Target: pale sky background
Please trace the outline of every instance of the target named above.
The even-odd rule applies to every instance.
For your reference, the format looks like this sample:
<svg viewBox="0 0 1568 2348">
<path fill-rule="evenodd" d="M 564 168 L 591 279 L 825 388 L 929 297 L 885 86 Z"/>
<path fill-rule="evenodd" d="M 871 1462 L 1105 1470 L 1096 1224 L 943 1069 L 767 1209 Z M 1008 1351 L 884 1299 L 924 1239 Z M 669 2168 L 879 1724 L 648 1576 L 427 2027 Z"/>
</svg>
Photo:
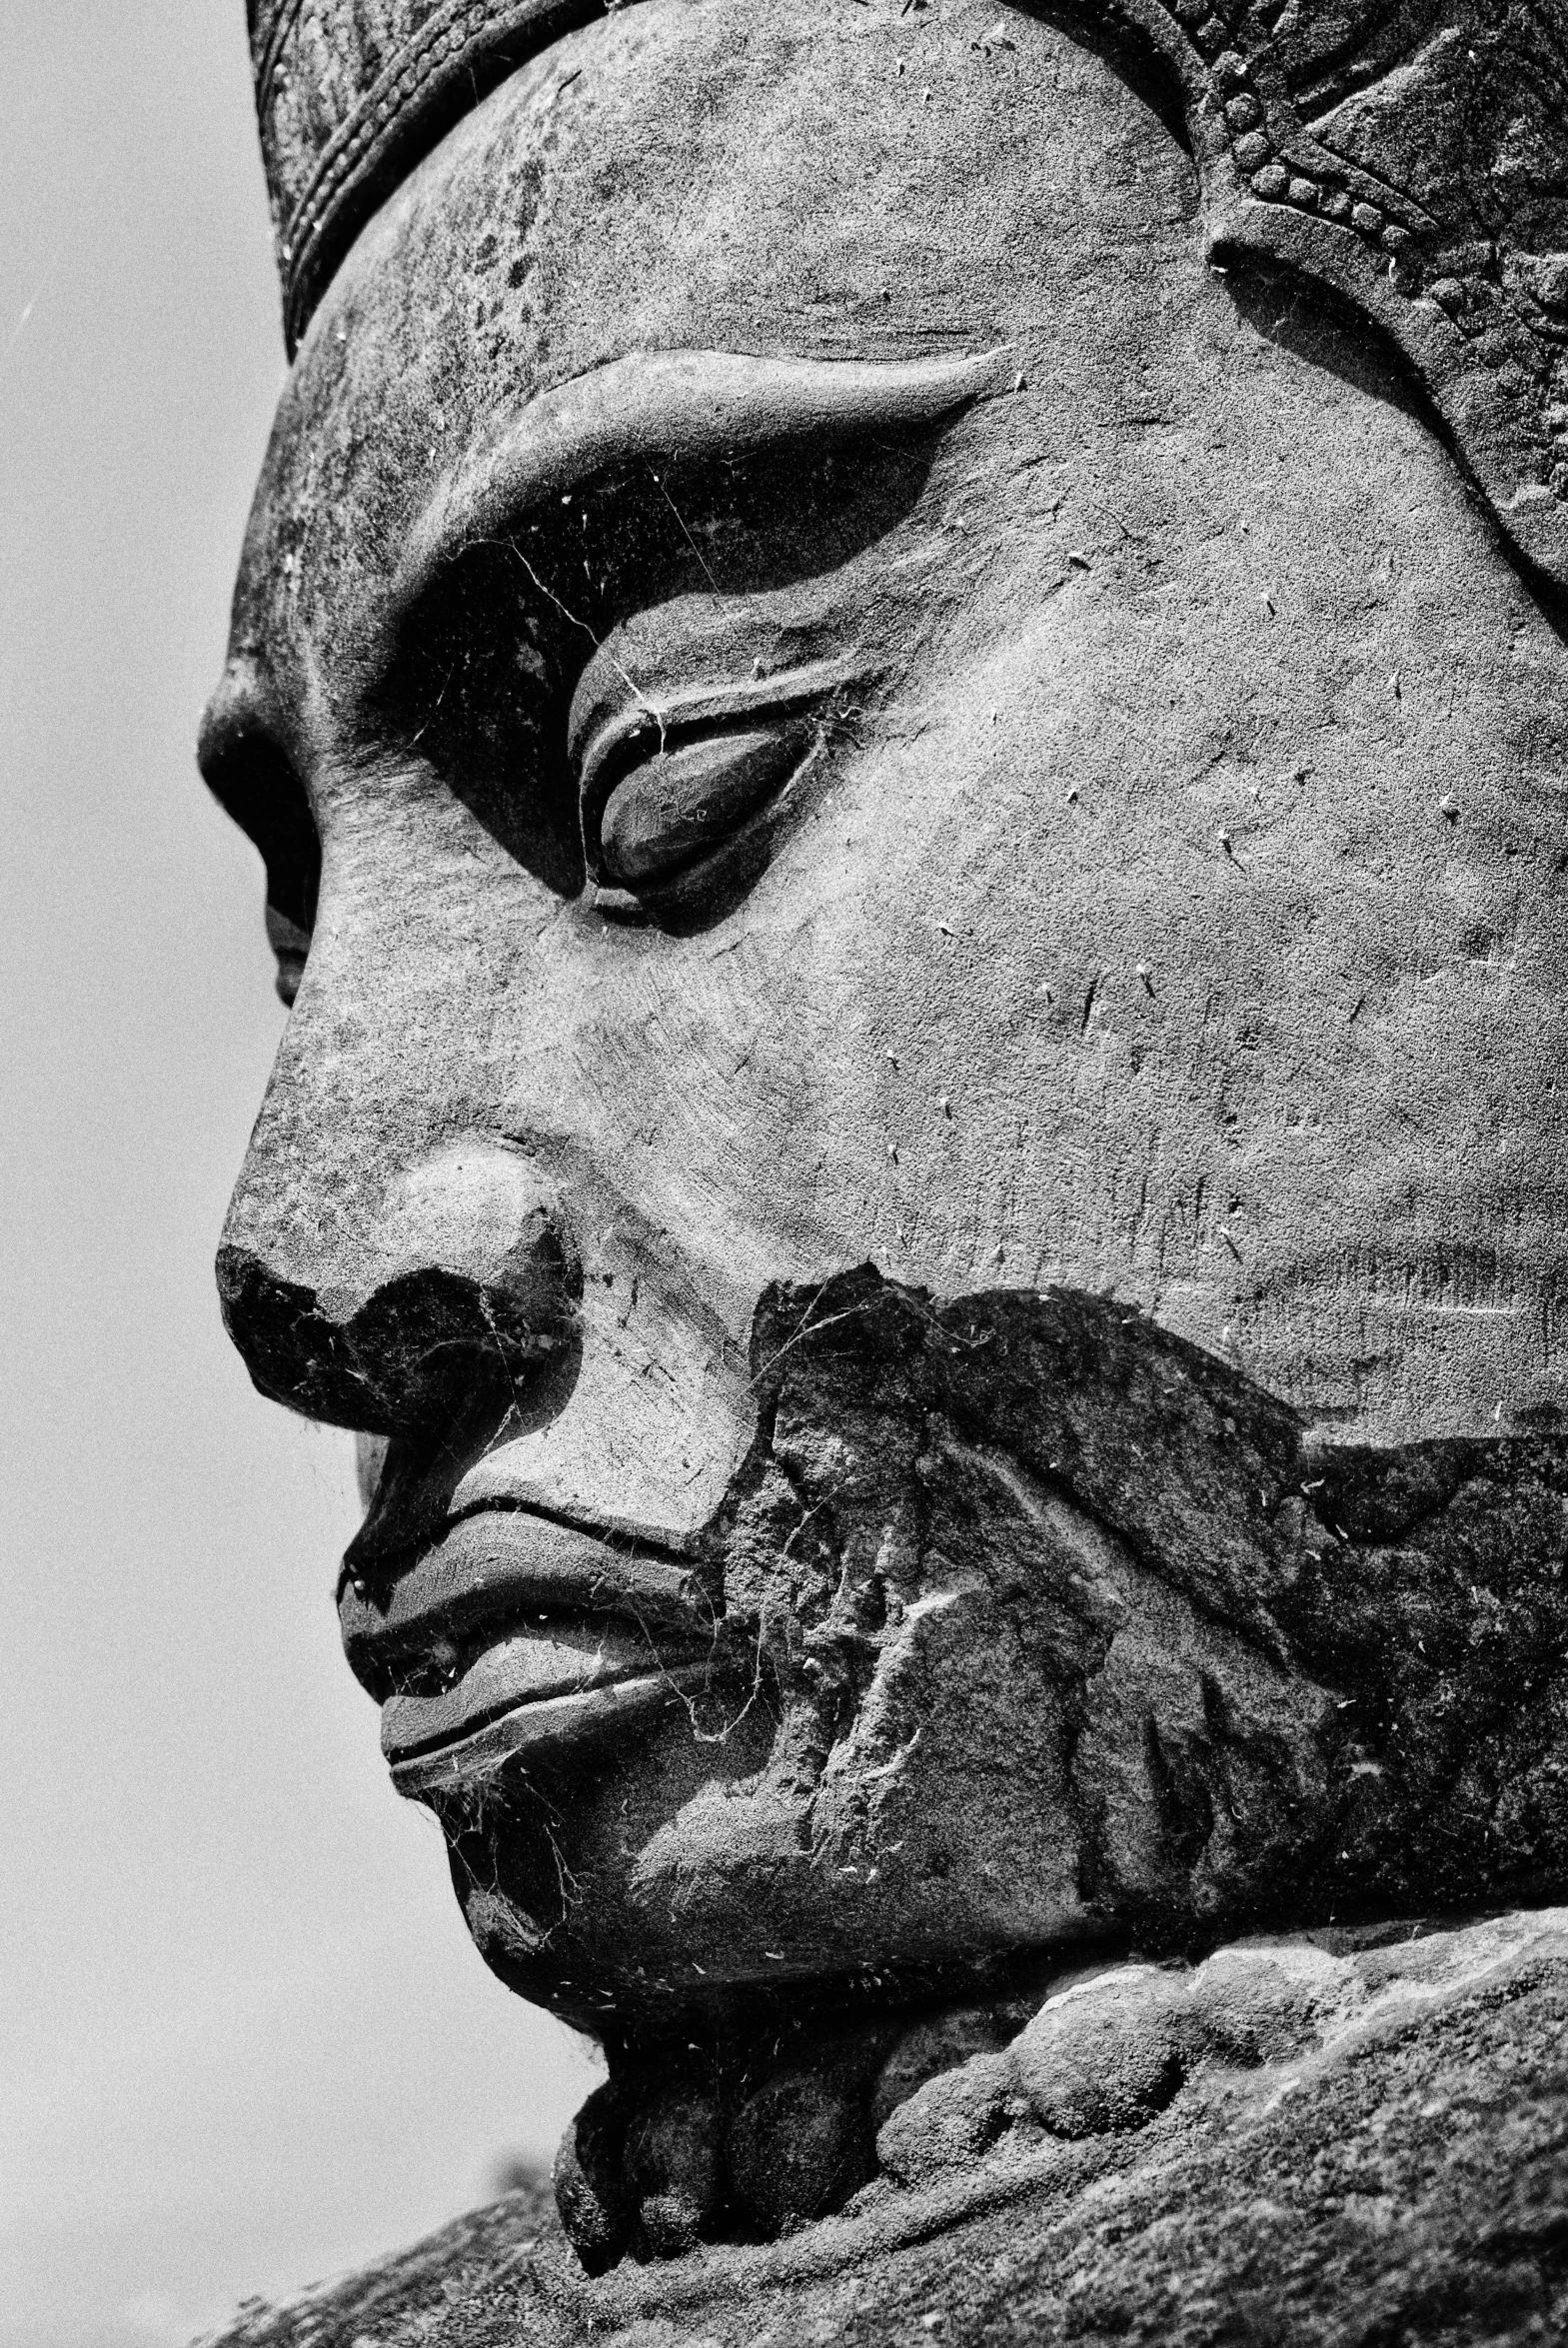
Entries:
<svg viewBox="0 0 1568 2348">
<path fill-rule="evenodd" d="M 249 2293 L 281 2294 L 403 2243 L 485 2196 L 502 2156 L 547 2156 L 594 2075 L 579 2042 L 497 1986 L 467 1942 L 433 1823 L 392 1795 L 378 1754 L 376 1713 L 343 1664 L 330 1597 L 336 1558 L 355 1520 L 348 1437 L 309 1427 L 256 1396 L 220 1327 L 210 1265 L 221 1218 L 282 1024 L 262 939 L 259 863 L 204 797 L 191 758 L 197 716 L 221 664 L 230 579 L 284 361 L 248 83 L 243 0 L 0 0 L 0 2348 L 174 2348 Z"/>
</svg>

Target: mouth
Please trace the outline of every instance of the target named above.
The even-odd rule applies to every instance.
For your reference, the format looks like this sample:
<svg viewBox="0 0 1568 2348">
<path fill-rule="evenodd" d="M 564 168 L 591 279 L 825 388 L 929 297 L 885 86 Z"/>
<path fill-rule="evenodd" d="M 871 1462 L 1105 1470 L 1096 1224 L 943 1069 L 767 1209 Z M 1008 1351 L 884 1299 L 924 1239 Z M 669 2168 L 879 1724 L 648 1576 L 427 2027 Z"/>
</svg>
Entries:
<svg viewBox="0 0 1568 2348">
<path fill-rule="evenodd" d="M 714 1677 L 721 1611 L 692 1560 L 548 1517 L 530 1507 L 490 1505 L 448 1524 L 371 1574 L 346 1569 L 338 1600 L 345 1651 L 358 1679 L 382 1705 L 382 1748 L 398 1790 L 417 1798 L 474 1784 L 525 1758 L 540 1760 L 652 1721 L 673 1706 L 694 1701 Z"/>
</svg>

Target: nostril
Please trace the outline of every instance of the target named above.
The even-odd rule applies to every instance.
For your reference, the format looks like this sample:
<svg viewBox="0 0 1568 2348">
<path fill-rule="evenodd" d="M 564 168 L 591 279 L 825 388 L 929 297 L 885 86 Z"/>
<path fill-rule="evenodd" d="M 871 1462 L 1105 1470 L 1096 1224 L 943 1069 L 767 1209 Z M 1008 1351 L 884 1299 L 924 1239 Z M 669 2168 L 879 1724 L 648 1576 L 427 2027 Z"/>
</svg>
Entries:
<svg viewBox="0 0 1568 2348">
<path fill-rule="evenodd" d="M 368 1512 L 376 1499 L 389 1446 L 387 1436 L 356 1430 L 356 1467 L 358 1488 L 362 1507 Z"/>
<path fill-rule="evenodd" d="M 558 1351 L 572 1324 L 572 1295 L 560 1250 L 553 1250 L 554 1261 L 530 1260 L 525 1279 L 488 1286 L 436 1266 L 405 1274 L 379 1287 L 346 1324 L 360 1371 L 381 1397 L 392 1424 L 422 1425 L 456 1398 L 479 1389 L 518 1390 L 532 1382 L 540 1364 Z"/>
</svg>

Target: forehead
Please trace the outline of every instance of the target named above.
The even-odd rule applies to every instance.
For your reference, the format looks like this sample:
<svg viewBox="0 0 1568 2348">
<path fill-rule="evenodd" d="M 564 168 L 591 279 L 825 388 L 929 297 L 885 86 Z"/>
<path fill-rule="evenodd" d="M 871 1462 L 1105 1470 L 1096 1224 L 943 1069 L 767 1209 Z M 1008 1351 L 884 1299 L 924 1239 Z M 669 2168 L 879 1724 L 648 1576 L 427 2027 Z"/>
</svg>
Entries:
<svg viewBox="0 0 1568 2348">
<path fill-rule="evenodd" d="M 1099 319 L 1083 297 L 1119 244 L 1191 215 L 1190 170 L 1179 148 L 1104 65 L 1029 18 L 1008 16 L 1006 46 L 981 41 L 997 10 L 956 5 L 930 20 L 811 0 L 644 0 L 557 43 L 464 121 L 363 234 L 313 323 L 281 410 L 253 519 L 236 616 L 239 647 L 283 637 L 348 640 L 357 596 L 373 596 L 396 563 L 413 521 L 457 458 L 540 394 L 637 350 L 712 350 L 768 356 L 874 359 L 984 350 L 1074 309 L 1078 337 L 1123 339 L 1127 321 Z"/>
</svg>

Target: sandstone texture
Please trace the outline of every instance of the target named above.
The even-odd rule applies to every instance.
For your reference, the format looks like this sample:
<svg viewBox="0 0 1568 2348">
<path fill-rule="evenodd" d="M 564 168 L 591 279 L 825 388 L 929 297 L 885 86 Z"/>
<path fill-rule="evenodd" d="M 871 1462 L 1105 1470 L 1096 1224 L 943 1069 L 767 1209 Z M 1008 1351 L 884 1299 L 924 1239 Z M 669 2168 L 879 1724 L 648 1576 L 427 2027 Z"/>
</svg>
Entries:
<svg viewBox="0 0 1568 2348">
<path fill-rule="evenodd" d="M 1077 2348 L 1405 2348 L 1556 2347 L 1568 2325 L 1568 1915 L 1546 1910 L 1412 1936 L 1333 1935 L 1222 1954 L 1169 1988 L 1210 2011 L 1210 2043 L 1164 2108 L 1141 2124 L 1066 2136 L 1017 2120 L 985 2156 L 940 2164 L 917 2186 L 880 2176 L 844 2212 L 771 2245 L 701 2248 L 670 2264 L 584 2278 L 543 2191 L 515 2194 L 386 2264 L 283 2309 L 249 2308 L 221 2338 L 222 2348 L 795 2348 L 795 2343 L 1073 2345 Z"/>
<path fill-rule="evenodd" d="M 1568 0 L 255 0 L 250 27 L 294 363 L 256 495 L 203 772 L 261 852 L 289 1024 L 226 1221 L 218 1283 L 231 1332 L 266 1395 L 359 1434 L 368 1512 L 338 1581 L 338 1618 L 397 1790 L 436 1812 L 471 1936 L 501 1979 L 599 2039 L 609 2075 L 566 2135 L 554 2181 L 292 2311 L 251 2311 L 230 2342 L 752 2348 L 808 2342 L 1551 2342 L 1568 2324 L 1562 2037 L 1568 1868 Z"/>
</svg>

